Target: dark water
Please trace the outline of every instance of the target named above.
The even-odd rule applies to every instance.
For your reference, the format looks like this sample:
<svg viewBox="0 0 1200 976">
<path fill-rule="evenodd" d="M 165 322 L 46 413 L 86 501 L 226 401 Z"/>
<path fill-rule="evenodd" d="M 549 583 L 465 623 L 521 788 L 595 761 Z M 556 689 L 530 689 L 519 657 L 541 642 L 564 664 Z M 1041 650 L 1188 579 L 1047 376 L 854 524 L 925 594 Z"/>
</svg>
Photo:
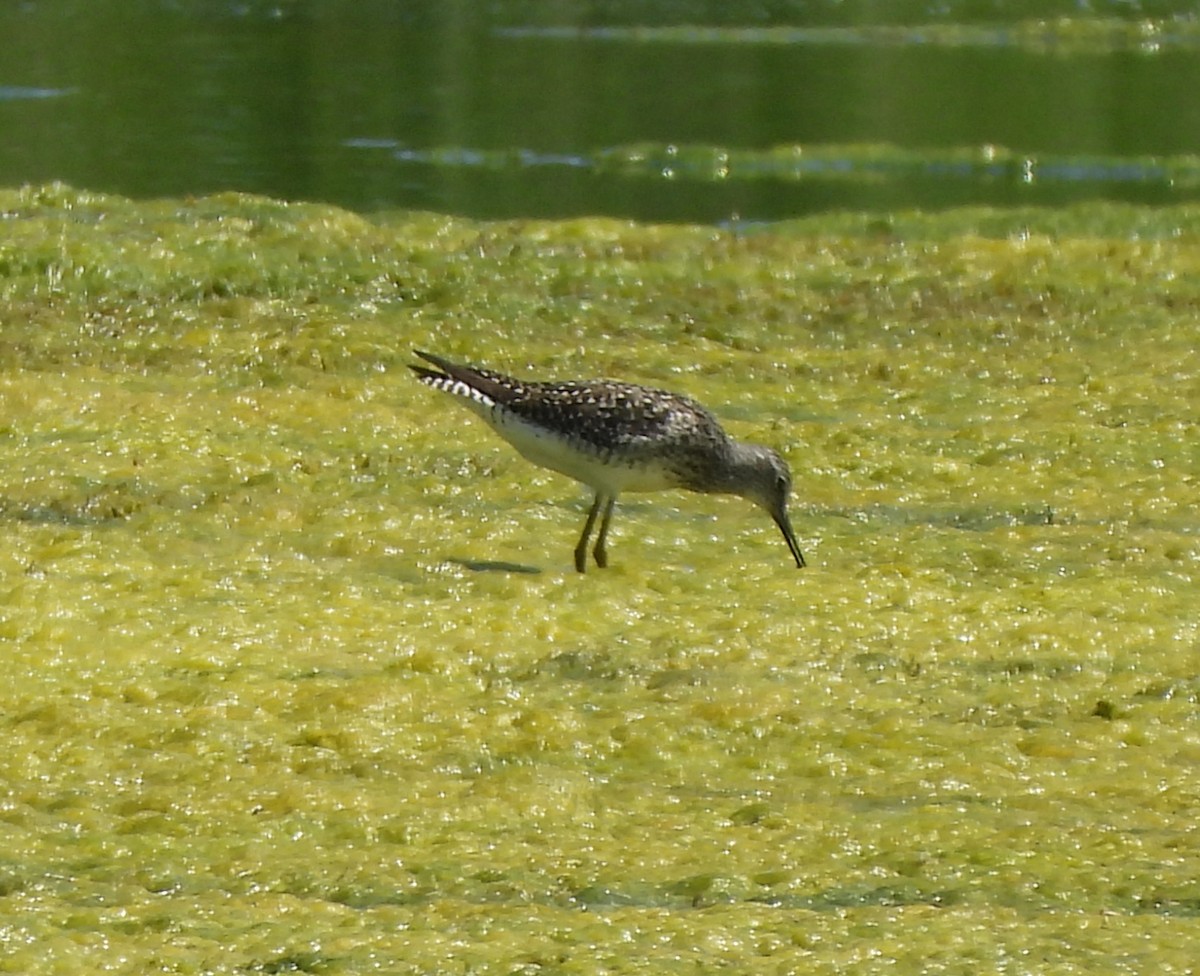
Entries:
<svg viewBox="0 0 1200 976">
<path fill-rule="evenodd" d="M 1177 4 L 1141 5 L 1133 22 L 1129 4 L 1094 4 L 1083 21 L 1076 4 L 952 3 L 937 5 L 776 4 L 599 4 L 354 2 L 242 4 L 148 2 L 26 3 L 0 8 L 0 186 L 53 180 L 141 197 L 235 190 L 338 203 L 356 209 L 421 208 L 487 217 L 605 214 L 668 221 L 774 220 L 832 209 L 875 210 L 967 204 L 1059 204 L 1100 198 L 1169 204 L 1200 192 L 1200 48 Z M 828 153 L 819 165 L 795 165 L 771 150 L 795 146 Z M 1031 38 L 1031 15 L 1068 17 Z M 704 161 L 735 153 L 737 162 L 718 174 Z M 1014 157 L 986 166 L 986 145 Z M 1125 29 L 1156 27 L 1145 40 Z"/>
</svg>

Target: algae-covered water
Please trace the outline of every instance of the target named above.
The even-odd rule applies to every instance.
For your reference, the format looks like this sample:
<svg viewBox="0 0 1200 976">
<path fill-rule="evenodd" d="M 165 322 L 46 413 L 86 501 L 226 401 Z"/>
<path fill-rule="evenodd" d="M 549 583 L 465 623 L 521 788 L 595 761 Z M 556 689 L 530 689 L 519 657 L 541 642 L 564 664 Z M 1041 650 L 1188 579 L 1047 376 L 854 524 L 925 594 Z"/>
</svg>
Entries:
<svg viewBox="0 0 1200 976">
<path fill-rule="evenodd" d="M 335 209 L 235 196 L 136 203 L 54 185 L 0 193 L 0 652 L 0 823 L 0 972 L 686 973 L 1190 973 L 1200 921 L 1196 851 L 1200 793 L 1200 624 L 1197 616 L 1200 365 L 1200 210 L 1126 208 L 821 218 L 745 232 L 598 221 L 481 223 L 417 213 L 366 218 Z M 771 521 L 743 500 L 672 493 L 628 497 L 618 507 L 607 570 L 575 574 L 570 556 L 589 498 L 575 483 L 535 468 L 404 369 L 414 346 L 532 377 L 613 376 L 686 392 L 712 407 L 733 434 L 780 449 L 796 474 L 792 517 L 810 566 L 797 572 Z"/>
</svg>

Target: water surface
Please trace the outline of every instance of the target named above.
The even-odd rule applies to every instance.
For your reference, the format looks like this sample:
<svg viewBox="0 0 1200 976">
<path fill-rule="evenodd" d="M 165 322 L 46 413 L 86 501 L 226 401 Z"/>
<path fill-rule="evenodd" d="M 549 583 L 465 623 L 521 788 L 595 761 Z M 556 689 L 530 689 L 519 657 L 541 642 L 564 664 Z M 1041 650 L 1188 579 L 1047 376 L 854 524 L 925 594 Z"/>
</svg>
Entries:
<svg viewBox="0 0 1200 976">
<path fill-rule="evenodd" d="M 431 3 L 114 3 L 16 4 L 0 12 L 7 53 L 0 78 L 0 187 L 54 180 L 143 198 L 231 190 L 335 203 L 362 211 L 414 208 L 482 217 L 607 215 L 676 222 L 770 221 L 820 212 L 967 205 L 1057 205 L 1098 199 L 1164 204 L 1195 199 L 1200 133 L 1194 92 L 1200 87 L 1200 46 L 1190 4 L 1091 4 L 997 4 L 783 5 L 733 18 L 726 9 L 640 3 L 584 13 L 571 5 Z M 946 155 L 976 158 L 991 147 L 1029 165 L 996 169 L 945 166 Z M 754 160 L 754 166 L 678 167 L 658 164 L 670 152 Z M 824 155 L 829 167 L 797 171 L 786 158 L 795 151 Z M 606 166 L 611 159 L 644 159 L 645 165 Z M 863 167 L 864 151 L 880 165 Z"/>
</svg>

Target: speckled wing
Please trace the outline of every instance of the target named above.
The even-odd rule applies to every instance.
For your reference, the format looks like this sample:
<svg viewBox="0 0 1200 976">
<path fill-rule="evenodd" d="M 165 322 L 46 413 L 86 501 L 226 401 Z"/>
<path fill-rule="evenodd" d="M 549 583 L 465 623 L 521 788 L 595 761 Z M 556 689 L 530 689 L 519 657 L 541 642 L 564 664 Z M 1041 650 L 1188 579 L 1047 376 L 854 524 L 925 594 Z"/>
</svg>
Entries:
<svg viewBox="0 0 1200 976">
<path fill-rule="evenodd" d="M 636 449 L 639 445 L 664 442 L 681 445 L 693 440 L 723 439 L 724 435 L 714 417 L 701 405 L 677 394 L 631 384 L 608 381 L 572 382 L 524 382 L 489 369 L 456 364 L 430 353 L 415 351 L 416 355 L 438 367 L 440 372 L 414 365 L 409 367 L 428 385 L 487 408 L 499 407 L 524 421 L 574 440 L 581 440 L 600 453 Z"/>
<path fill-rule="evenodd" d="M 531 383 L 510 389 L 504 407 L 524 420 L 583 441 L 599 452 L 636 452 L 641 445 L 681 444 L 710 427 L 716 427 L 716 422 L 703 407 L 678 395 L 634 385 L 607 381 L 589 382 Z"/>
</svg>

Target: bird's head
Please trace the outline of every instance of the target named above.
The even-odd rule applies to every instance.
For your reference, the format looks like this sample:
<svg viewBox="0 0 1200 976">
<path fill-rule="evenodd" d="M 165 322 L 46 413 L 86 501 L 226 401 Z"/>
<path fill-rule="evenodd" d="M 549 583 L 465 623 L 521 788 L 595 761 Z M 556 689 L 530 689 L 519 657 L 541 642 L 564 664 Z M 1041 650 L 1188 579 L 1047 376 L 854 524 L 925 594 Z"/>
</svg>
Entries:
<svg viewBox="0 0 1200 976">
<path fill-rule="evenodd" d="M 785 460 L 774 450 L 756 445 L 738 445 L 740 456 L 738 466 L 742 473 L 742 483 L 738 493 L 749 499 L 767 511 L 780 529 L 795 560 L 798 568 L 805 567 L 805 562 L 787 514 L 787 504 L 791 493 L 792 483 L 790 470 Z"/>
</svg>

